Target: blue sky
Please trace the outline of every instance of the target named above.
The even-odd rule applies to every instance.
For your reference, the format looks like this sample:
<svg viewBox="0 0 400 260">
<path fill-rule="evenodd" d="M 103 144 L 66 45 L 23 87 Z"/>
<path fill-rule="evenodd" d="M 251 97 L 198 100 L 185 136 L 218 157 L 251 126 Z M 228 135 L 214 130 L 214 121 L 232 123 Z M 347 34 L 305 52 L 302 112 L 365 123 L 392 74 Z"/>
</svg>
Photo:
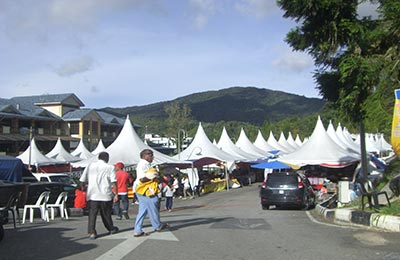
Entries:
<svg viewBox="0 0 400 260">
<path fill-rule="evenodd" d="M 210 90 L 217 90 L 234 86 L 253 86 L 313 97 L 319 97 L 312 78 L 313 66 L 312 58 L 303 53 L 294 53 L 284 41 L 286 33 L 295 26 L 294 22 L 283 18 L 274 0 L 39 0 L 1 0 L 0 5 L 0 74 L 1 98 L 9 98 L 16 96 L 67 93 L 74 93 L 90 108 L 135 106 L 170 100 L 194 93 Z"/>
</svg>

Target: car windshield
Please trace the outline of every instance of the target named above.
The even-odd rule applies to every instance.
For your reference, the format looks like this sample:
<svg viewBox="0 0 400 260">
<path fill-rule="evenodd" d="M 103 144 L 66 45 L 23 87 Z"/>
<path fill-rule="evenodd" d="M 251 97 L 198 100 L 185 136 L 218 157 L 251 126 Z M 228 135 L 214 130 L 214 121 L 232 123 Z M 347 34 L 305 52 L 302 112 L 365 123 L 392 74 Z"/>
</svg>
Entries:
<svg viewBox="0 0 400 260">
<path fill-rule="evenodd" d="M 267 182 L 267 186 L 271 188 L 275 188 L 286 187 L 290 188 L 293 187 L 297 187 L 297 176 L 295 175 L 288 175 L 284 174 L 280 175 L 270 174 L 268 177 Z"/>
<path fill-rule="evenodd" d="M 54 182 L 58 182 L 68 184 L 75 185 L 75 183 L 71 177 L 67 176 L 50 176 L 51 181 Z"/>
</svg>

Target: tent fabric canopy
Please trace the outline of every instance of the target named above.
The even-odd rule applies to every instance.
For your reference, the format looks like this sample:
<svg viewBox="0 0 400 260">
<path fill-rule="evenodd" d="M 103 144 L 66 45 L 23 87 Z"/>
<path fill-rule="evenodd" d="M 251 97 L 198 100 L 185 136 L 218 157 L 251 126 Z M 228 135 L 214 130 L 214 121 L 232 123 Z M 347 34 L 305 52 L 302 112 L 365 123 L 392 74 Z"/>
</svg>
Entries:
<svg viewBox="0 0 400 260">
<path fill-rule="evenodd" d="M 158 165 L 167 163 L 176 165 L 183 164 L 187 164 L 187 163 L 171 157 L 167 155 L 161 153 L 147 145 L 142 141 L 135 131 L 129 118 L 129 116 L 127 116 L 123 127 L 120 133 L 113 143 L 104 150 L 110 155 L 109 162 L 110 164 L 114 164 L 118 162 L 123 162 L 127 166 L 131 165 L 135 165 L 139 162 L 140 158 L 140 152 L 145 149 L 149 149 L 153 151 L 154 157 L 153 164 Z M 97 160 L 97 156 L 77 163 L 73 163 L 73 166 L 78 167 L 86 167 L 89 163 Z"/>
<path fill-rule="evenodd" d="M 83 139 L 81 138 L 79 143 L 75 150 L 71 152 L 71 155 L 78 157 L 84 160 L 92 158 L 94 155 L 88 150 L 84 144 Z"/>
<path fill-rule="evenodd" d="M 21 159 L 16 158 L 9 156 L 0 155 L 0 180 L 4 180 L 14 182 L 22 182 L 22 177 L 24 177 L 33 176 L 25 166 L 21 160 Z"/>
<path fill-rule="evenodd" d="M 269 144 L 265 139 L 262 134 L 260 130 L 258 130 L 258 133 L 256 139 L 253 144 L 260 149 L 264 151 L 266 151 L 271 154 L 275 155 L 279 153 L 279 150 L 278 150 L 274 147 Z"/>
<path fill-rule="evenodd" d="M 93 155 L 96 155 L 103 151 L 105 151 L 106 148 L 105 147 L 102 141 L 102 139 L 100 139 L 97 146 L 92 152 Z"/>
<path fill-rule="evenodd" d="M 59 137 L 56 144 L 50 152 L 46 154 L 47 157 L 55 159 L 61 161 L 68 162 L 66 163 L 79 161 L 82 159 L 74 156 L 67 151 L 65 150 L 64 146 L 63 146 L 60 138 Z"/>
<path fill-rule="evenodd" d="M 234 161 L 240 158 L 235 158 L 235 157 L 226 152 L 221 150 L 211 142 L 205 133 L 200 122 L 197 131 L 193 140 L 189 146 L 184 150 L 180 153 L 174 156 L 173 158 L 183 160 L 192 161 L 207 157 L 216 159 L 220 161 L 226 162 L 230 162 Z"/>
<path fill-rule="evenodd" d="M 38 166 L 43 165 L 66 164 L 64 163 L 66 162 L 50 158 L 45 155 L 41 153 L 36 144 L 35 139 L 36 138 L 32 138 L 30 145 L 22 154 L 17 157 L 17 158 L 21 159 L 24 164 L 29 165 L 34 165 Z"/>
<path fill-rule="evenodd" d="M 280 157 L 279 161 L 286 163 L 302 166 L 303 165 L 320 165 L 322 164 L 326 167 L 337 167 L 346 166 L 353 163 L 360 161 L 360 155 L 350 151 L 348 151 L 339 146 L 336 142 L 331 139 L 325 130 L 325 129 L 319 116 L 317 122 L 315 129 L 312 134 L 306 143 L 302 145 L 299 149 L 294 152 Z"/>
<path fill-rule="evenodd" d="M 224 151 L 230 154 L 236 158 L 241 161 L 245 161 L 254 160 L 258 158 L 257 156 L 251 154 L 244 151 L 235 145 L 232 141 L 227 132 L 225 127 L 224 126 L 220 138 L 217 144 L 217 147 L 223 151 Z"/>
<path fill-rule="evenodd" d="M 236 147 L 237 146 L 244 151 L 255 156 L 257 156 L 258 159 L 271 157 L 270 156 L 270 154 L 268 152 L 261 149 L 254 145 L 248 138 L 243 128 L 242 128 L 238 139 L 236 143 Z"/>
</svg>

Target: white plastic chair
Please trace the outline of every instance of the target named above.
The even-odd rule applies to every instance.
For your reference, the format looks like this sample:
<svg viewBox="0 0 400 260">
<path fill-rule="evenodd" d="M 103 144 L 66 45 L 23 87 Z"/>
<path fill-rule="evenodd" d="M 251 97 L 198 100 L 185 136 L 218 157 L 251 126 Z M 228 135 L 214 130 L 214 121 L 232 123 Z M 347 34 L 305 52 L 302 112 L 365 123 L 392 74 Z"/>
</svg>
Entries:
<svg viewBox="0 0 400 260">
<path fill-rule="evenodd" d="M 67 211 L 66 202 L 68 198 L 68 192 L 61 192 L 58 197 L 55 203 L 53 204 L 47 204 L 47 208 L 51 210 L 51 219 L 54 220 L 54 216 L 55 208 L 58 208 L 61 218 L 65 218 L 68 219 L 68 215 Z"/>
<path fill-rule="evenodd" d="M 24 208 L 23 215 L 23 219 L 22 224 L 24 224 L 25 223 L 26 215 L 28 208 L 30 211 L 30 221 L 32 224 L 33 220 L 34 214 L 34 209 L 40 209 L 41 212 L 41 216 L 42 220 L 49 222 L 49 216 L 47 206 L 47 204 L 50 194 L 49 190 L 44 192 L 42 192 L 39 197 L 35 204 L 29 205 L 25 205 Z"/>
</svg>

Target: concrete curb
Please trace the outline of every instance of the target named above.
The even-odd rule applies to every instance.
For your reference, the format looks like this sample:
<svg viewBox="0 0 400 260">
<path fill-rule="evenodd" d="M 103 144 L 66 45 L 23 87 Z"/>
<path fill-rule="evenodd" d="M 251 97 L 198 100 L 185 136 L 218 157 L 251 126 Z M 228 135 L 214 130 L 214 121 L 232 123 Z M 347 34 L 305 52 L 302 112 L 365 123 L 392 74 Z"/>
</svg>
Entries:
<svg viewBox="0 0 400 260">
<path fill-rule="evenodd" d="M 400 217 L 393 216 L 387 215 L 382 215 L 378 213 L 373 213 L 351 209 L 328 209 L 318 204 L 315 208 L 317 212 L 323 216 L 328 219 L 332 219 L 339 222 L 345 222 L 357 224 L 371 227 L 380 229 L 386 231 L 396 232 L 400 232 Z"/>
</svg>

